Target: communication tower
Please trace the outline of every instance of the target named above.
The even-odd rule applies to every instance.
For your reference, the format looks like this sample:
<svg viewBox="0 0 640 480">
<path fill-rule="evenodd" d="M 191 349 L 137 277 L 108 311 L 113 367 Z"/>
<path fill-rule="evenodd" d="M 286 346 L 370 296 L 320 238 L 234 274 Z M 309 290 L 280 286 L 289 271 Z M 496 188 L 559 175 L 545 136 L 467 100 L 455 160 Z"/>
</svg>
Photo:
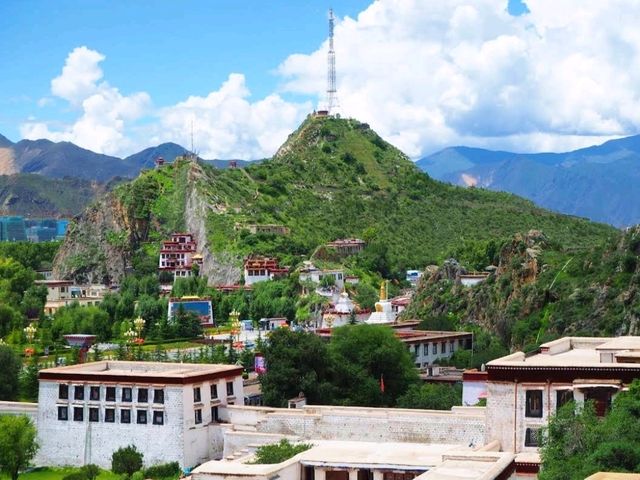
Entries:
<svg viewBox="0 0 640 480">
<path fill-rule="evenodd" d="M 326 110 L 329 115 L 336 114 L 339 108 L 339 103 L 337 95 L 336 82 L 335 52 L 334 47 L 334 19 L 333 10 L 329 9 L 329 45 L 327 62 L 328 61 L 327 81 L 326 102 Z"/>
</svg>

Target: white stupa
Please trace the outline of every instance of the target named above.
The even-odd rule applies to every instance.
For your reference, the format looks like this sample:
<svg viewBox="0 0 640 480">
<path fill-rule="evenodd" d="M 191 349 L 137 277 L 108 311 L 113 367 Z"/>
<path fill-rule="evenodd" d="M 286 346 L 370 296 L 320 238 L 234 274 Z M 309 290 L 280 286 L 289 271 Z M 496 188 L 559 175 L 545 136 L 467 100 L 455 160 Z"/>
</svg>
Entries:
<svg viewBox="0 0 640 480">
<path fill-rule="evenodd" d="M 375 312 L 373 312 L 365 323 L 370 324 L 380 324 L 393 323 L 395 318 L 392 309 L 391 301 L 387 297 L 386 281 L 383 281 L 380 288 L 380 297 L 379 301 L 375 303 Z"/>
<path fill-rule="evenodd" d="M 349 297 L 348 293 L 344 290 L 340 295 L 338 300 L 335 305 L 334 309 L 336 313 L 343 314 L 349 314 L 355 310 L 355 306 L 353 302 Z"/>
</svg>

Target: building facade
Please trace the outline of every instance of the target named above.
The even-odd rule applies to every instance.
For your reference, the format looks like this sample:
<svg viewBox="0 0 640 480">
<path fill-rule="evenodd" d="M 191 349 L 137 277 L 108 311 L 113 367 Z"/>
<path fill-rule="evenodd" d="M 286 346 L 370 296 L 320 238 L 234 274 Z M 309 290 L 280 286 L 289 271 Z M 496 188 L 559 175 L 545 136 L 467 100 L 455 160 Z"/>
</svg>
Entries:
<svg viewBox="0 0 640 480">
<path fill-rule="evenodd" d="M 550 417 L 564 404 L 571 401 L 581 404 L 589 400 L 593 401 L 598 415 L 605 415 L 614 397 L 636 378 L 640 378 L 640 337 L 595 338 L 587 337 L 567 337 L 541 345 L 537 354 L 527 356 L 520 351 L 487 363 L 487 413 L 486 417 L 487 441 L 498 441 L 504 451 L 520 454 L 537 454 L 541 429 L 547 425 Z"/>
<path fill-rule="evenodd" d="M 227 365 L 181 364 L 142 362 L 104 361 L 42 370 L 39 374 L 39 393 L 37 425 L 40 448 L 36 460 L 40 465 L 81 465 L 91 463 L 110 469 L 112 453 L 117 449 L 133 444 L 144 456 L 145 465 L 177 461 L 182 467 L 192 467 L 204 461 L 220 456 L 223 448 L 219 420 L 226 405 L 243 403 L 242 367 Z"/>
<path fill-rule="evenodd" d="M 408 348 L 410 352 L 414 354 L 416 368 L 424 368 L 451 358 L 456 351 L 472 348 L 473 333 L 467 332 L 430 331 L 413 330 L 403 332 L 397 331 L 396 335 Z"/>
<path fill-rule="evenodd" d="M 254 256 L 249 256 L 244 263 L 244 275 L 245 285 L 251 285 L 258 282 L 271 280 L 288 274 L 288 269 L 279 267 L 278 260 L 272 257 Z"/>
<path fill-rule="evenodd" d="M 44 309 L 44 313 L 48 315 L 53 315 L 59 308 L 70 305 L 75 302 L 82 306 L 96 306 L 101 303 L 105 295 L 109 290 L 107 286 L 98 284 L 92 285 L 76 285 L 73 281 L 49 279 L 50 280 L 36 280 L 35 284 L 47 287 L 47 297 Z"/>
<path fill-rule="evenodd" d="M 159 272 L 171 272 L 174 278 L 182 278 L 191 277 L 194 265 L 202 266 L 203 260 L 202 256 L 197 254 L 197 243 L 191 233 L 173 233 L 170 240 L 162 242 L 159 260 Z"/>
</svg>

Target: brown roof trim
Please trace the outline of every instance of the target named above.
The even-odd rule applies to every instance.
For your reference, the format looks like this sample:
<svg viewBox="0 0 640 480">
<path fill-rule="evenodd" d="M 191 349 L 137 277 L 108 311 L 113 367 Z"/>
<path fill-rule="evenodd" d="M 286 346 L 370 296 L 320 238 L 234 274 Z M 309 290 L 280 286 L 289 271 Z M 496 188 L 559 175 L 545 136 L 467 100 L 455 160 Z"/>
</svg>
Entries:
<svg viewBox="0 0 640 480">
<path fill-rule="evenodd" d="M 618 379 L 625 383 L 630 383 L 635 379 L 640 378 L 640 366 L 633 368 L 607 367 L 581 367 L 559 366 L 555 367 L 543 366 L 533 367 L 517 366 L 495 366 L 487 365 L 488 381 L 532 382 L 544 382 L 548 381 L 572 383 L 576 379 L 584 378 L 597 379 Z"/>
<path fill-rule="evenodd" d="M 157 376 L 110 374 L 106 371 L 94 374 L 80 373 L 71 373 L 51 372 L 41 371 L 38 376 L 39 380 L 47 380 L 76 382 L 99 383 L 105 382 L 118 383 L 166 384 L 175 385 L 183 385 L 234 377 L 241 375 L 243 371 L 243 367 L 214 372 L 196 375 L 190 375 L 182 377 Z"/>
<path fill-rule="evenodd" d="M 525 462 L 519 461 L 515 460 L 515 472 L 519 474 L 537 474 L 540 469 L 540 463 L 534 462 Z"/>
</svg>

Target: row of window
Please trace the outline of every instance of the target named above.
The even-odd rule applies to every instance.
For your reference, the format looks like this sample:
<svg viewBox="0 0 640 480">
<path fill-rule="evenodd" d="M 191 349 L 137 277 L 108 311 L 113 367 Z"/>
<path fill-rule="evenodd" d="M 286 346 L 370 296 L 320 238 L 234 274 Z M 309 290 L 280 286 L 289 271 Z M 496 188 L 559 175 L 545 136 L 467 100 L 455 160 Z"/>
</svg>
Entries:
<svg viewBox="0 0 640 480">
<path fill-rule="evenodd" d="M 247 270 L 247 276 L 264 276 L 268 275 L 268 272 L 265 270 Z"/>
<path fill-rule="evenodd" d="M 525 417 L 540 418 L 543 416 L 543 390 L 526 390 L 525 413 Z M 572 390 L 556 390 L 556 408 L 559 408 L 570 401 L 574 399 Z"/>
<path fill-rule="evenodd" d="M 128 424 L 132 423 L 132 409 L 119 409 L 120 421 L 121 424 Z M 103 421 L 107 423 L 115 423 L 116 415 L 116 408 L 104 408 Z M 136 424 L 147 424 L 149 419 L 147 410 L 135 410 Z M 83 422 L 85 416 L 84 407 L 72 407 L 73 421 Z M 100 409 L 97 407 L 90 407 L 88 410 L 88 420 L 91 422 L 100 422 Z M 151 418 L 153 425 L 164 425 L 164 411 L 153 411 Z M 58 420 L 63 421 L 69 420 L 69 406 L 58 406 Z"/>
<path fill-rule="evenodd" d="M 219 416 L 219 410 L 218 406 L 212 406 L 211 409 L 211 421 L 216 423 L 220 421 Z M 194 416 L 195 424 L 202 424 L 203 418 L 202 413 L 202 409 L 196 409 L 194 412 Z"/>
<path fill-rule="evenodd" d="M 194 387 L 193 390 L 194 403 L 202 403 L 201 387 Z M 210 384 L 210 396 L 211 400 L 218 399 L 218 384 Z M 234 389 L 233 382 L 231 381 L 226 383 L 226 392 L 227 396 L 234 396 Z"/>
<path fill-rule="evenodd" d="M 137 402 L 142 403 L 149 403 L 149 390 L 152 390 L 154 404 L 164 404 L 164 389 L 150 389 L 137 387 Z M 120 401 L 125 402 L 133 402 L 133 387 L 122 387 L 120 390 Z M 90 386 L 88 399 L 91 401 L 100 401 L 102 397 L 102 387 L 98 386 Z M 116 402 L 117 387 L 110 386 L 105 387 L 104 397 L 106 402 Z M 73 387 L 73 400 L 85 400 L 85 386 L 81 385 L 77 385 Z M 69 400 L 69 391 L 70 387 L 66 384 L 59 384 L 59 393 L 58 398 L 62 400 Z"/>
</svg>

